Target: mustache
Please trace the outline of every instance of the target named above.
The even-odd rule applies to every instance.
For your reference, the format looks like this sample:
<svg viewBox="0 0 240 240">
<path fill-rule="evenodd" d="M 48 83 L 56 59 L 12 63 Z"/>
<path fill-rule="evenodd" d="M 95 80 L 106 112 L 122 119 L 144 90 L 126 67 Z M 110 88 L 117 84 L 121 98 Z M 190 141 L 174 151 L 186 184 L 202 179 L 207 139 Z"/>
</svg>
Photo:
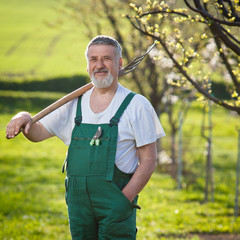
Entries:
<svg viewBox="0 0 240 240">
<path fill-rule="evenodd" d="M 105 72 L 109 72 L 108 69 L 104 68 L 102 69 L 94 70 L 93 74 L 98 73 Z"/>
</svg>

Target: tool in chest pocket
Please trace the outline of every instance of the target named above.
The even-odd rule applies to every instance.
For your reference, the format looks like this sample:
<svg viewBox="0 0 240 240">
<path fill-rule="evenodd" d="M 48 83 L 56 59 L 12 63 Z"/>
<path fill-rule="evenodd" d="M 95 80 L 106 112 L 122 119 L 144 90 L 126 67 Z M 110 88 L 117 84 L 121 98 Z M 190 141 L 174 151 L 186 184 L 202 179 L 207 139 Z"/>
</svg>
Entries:
<svg viewBox="0 0 240 240">
<path fill-rule="evenodd" d="M 101 145 L 100 144 L 100 139 L 99 139 L 102 133 L 102 128 L 99 126 L 95 134 L 91 140 L 90 142 L 90 146 L 96 145 L 97 146 Z"/>
</svg>

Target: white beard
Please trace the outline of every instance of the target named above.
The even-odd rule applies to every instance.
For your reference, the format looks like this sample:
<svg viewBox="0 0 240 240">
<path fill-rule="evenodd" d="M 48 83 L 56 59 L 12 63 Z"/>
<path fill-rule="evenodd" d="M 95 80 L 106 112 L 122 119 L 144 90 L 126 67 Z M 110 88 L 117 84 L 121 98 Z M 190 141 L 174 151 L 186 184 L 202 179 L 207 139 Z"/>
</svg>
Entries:
<svg viewBox="0 0 240 240">
<path fill-rule="evenodd" d="M 109 71 L 108 74 L 104 79 L 100 80 L 99 81 L 96 77 L 95 79 L 94 73 L 92 74 L 91 79 L 93 83 L 96 88 L 107 88 L 111 86 L 113 82 L 113 77 Z"/>
</svg>

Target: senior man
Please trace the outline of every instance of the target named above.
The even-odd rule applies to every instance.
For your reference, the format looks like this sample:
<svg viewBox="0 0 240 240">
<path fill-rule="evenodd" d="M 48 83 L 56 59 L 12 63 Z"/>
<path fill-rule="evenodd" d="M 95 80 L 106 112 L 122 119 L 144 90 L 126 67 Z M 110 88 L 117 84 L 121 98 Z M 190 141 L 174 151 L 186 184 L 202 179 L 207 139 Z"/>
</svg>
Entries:
<svg viewBox="0 0 240 240">
<path fill-rule="evenodd" d="M 65 180 L 66 192 L 65 196 L 68 210 L 70 229 L 73 240 L 117 239 L 128 240 L 136 239 L 136 209 L 140 208 L 137 204 L 138 195 L 147 183 L 156 167 L 156 140 L 166 135 L 152 106 L 146 98 L 127 89 L 118 83 L 118 74 L 122 67 L 122 60 L 121 47 L 116 40 L 108 36 L 101 35 L 92 39 L 86 48 L 87 70 L 94 87 L 77 99 L 75 99 L 59 108 L 36 123 L 32 124 L 29 112 L 19 112 L 8 124 L 6 132 L 9 138 L 13 138 L 23 127 L 23 133 L 30 141 L 37 142 L 55 136 L 59 137 L 69 147 L 63 170 L 66 168 L 67 175 Z"/>
</svg>

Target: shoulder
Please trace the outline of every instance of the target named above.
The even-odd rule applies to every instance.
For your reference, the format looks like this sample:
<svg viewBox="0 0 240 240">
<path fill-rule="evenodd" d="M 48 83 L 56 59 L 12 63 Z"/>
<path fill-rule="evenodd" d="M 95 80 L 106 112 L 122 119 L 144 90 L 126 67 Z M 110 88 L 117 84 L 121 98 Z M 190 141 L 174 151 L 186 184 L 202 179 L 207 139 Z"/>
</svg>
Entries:
<svg viewBox="0 0 240 240">
<path fill-rule="evenodd" d="M 72 100 L 67 103 L 61 107 L 59 108 L 59 112 L 67 112 L 75 110 L 77 107 L 78 102 L 78 98 L 76 98 Z"/>
<path fill-rule="evenodd" d="M 130 103 L 128 107 L 128 110 L 131 110 L 132 113 L 137 112 L 140 110 L 152 111 L 154 110 L 150 102 L 147 98 L 140 94 L 134 92 L 135 94 Z M 123 86 L 119 84 L 119 88 L 117 92 L 122 102 L 125 99 L 128 94 L 132 92 L 132 91 Z"/>
<path fill-rule="evenodd" d="M 140 106 L 151 106 L 151 104 L 147 98 L 140 94 L 134 92 L 135 94 L 135 95 L 132 100 L 131 103 L 132 104 L 140 104 Z M 118 90 L 119 95 L 122 95 L 122 97 L 126 97 L 131 91 L 132 93 L 132 91 L 123 86 L 119 84 L 119 92 Z"/>
<path fill-rule="evenodd" d="M 147 98 L 140 94 L 135 94 L 125 111 L 125 116 L 132 125 L 136 120 L 138 121 L 142 121 L 144 122 L 146 118 L 149 119 L 155 118 L 155 116 L 156 114 L 154 109 L 151 104 Z M 131 91 L 127 92 L 130 93 Z"/>
<path fill-rule="evenodd" d="M 116 93 L 118 96 L 119 97 L 126 97 L 131 91 L 127 88 L 123 86 L 119 83 L 118 85 L 118 89 L 117 89 Z"/>
<path fill-rule="evenodd" d="M 131 105 L 134 104 L 139 104 L 143 106 L 146 105 L 148 106 L 151 105 L 147 98 L 146 98 L 142 95 L 134 92 L 135 94 L 135 95 L 131 101 Z M 119 88 L 117 92 L 117 93 L 123 100 L 129 93 L 133 92 L 132 91 L 125 87 L 119 84 Z"/>
<path fill-rule="evenodd" d="M 91 89 L 85 92 L 82 96 L 82 101 L 88 101 L 93 90 L 93 88 L 91 88 Z"/>
<path fill-rule="evenodd" d="M 148 99 L 142 95 L 140 94 L 136 94 L 133 99 L 134 100 L 132 100 L 134 104 L 139 105 L 141 107 L 152 107 L 152 106 Z"/>
<path fill-rule="evenodd" d="M 145 114 L 150 114 L 155 111 L 152 106 L 150 102 L 147 98 L 140 94 L 136 94 L 133 98 L 129 106 L 129 110 L 137 116 L 140 117 L 142 114 L 147 113 Z"/>
</svg>

